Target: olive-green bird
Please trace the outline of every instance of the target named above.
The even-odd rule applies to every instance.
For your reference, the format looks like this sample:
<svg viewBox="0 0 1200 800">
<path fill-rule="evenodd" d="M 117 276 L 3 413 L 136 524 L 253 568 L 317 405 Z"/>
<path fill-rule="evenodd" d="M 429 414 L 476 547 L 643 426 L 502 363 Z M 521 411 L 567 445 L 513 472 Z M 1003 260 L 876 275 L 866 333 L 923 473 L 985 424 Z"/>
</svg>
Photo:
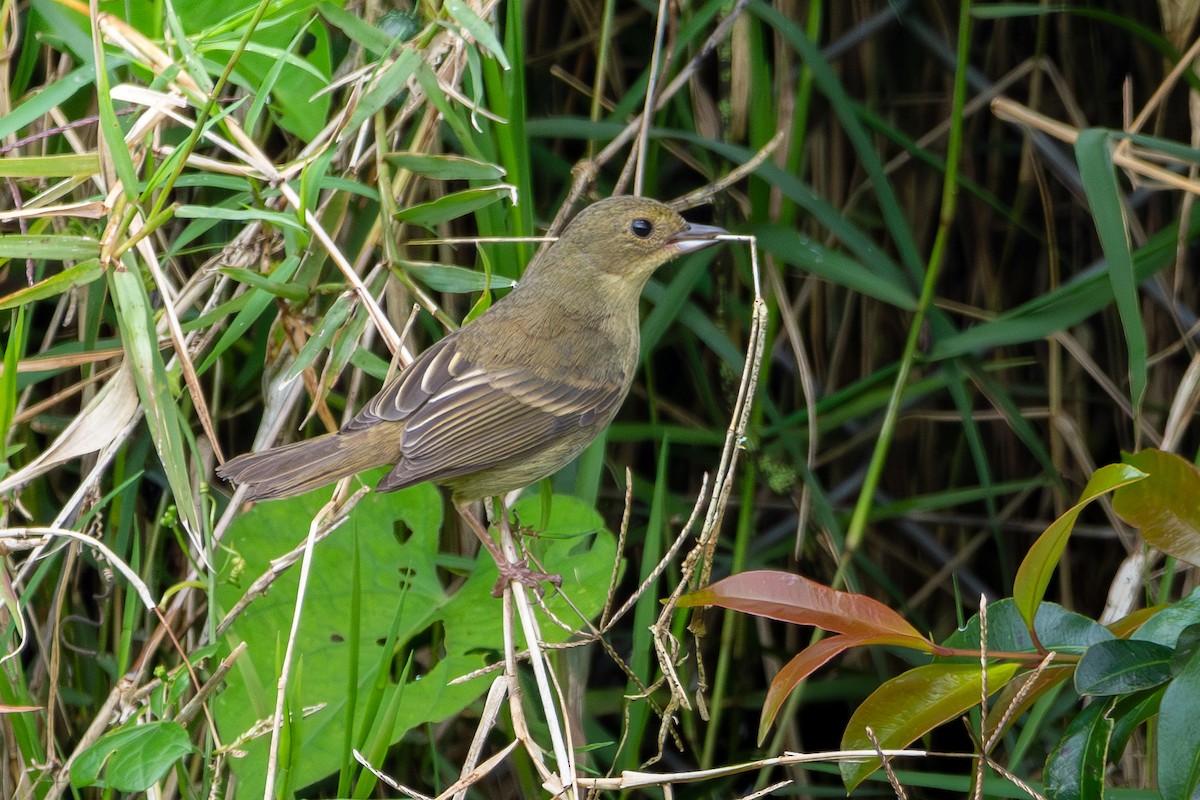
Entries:
<svg viewBox="0 0 1200 800">
<path fill-rule="evenodd" d="M 247 500 L 291 496 L 380 465 L 395 465 L 376 487 L 383 493 L 430 480 L 450 488 L 452 502 L 499 563 L 503 582 L 511 578 L 533 585 L 527 567 L 509 564 L 469 506 L 476 501 L 518 489 L 555 472 L 578 456 L 610 423 L 630 389 L 639 354 L 639 297 L 650 275 L 668 259 L 712 245 L 724 229 L 689 223 L 664 204 L 644 198 L 616 197 L 595 203 L 578 214 L 551 246 L 529 265 L 518 286 L 478 318 L 426 349 L 338 432 L 233 459 L 216 469 L 220 476 L 248 487 Z"/>
</svg>

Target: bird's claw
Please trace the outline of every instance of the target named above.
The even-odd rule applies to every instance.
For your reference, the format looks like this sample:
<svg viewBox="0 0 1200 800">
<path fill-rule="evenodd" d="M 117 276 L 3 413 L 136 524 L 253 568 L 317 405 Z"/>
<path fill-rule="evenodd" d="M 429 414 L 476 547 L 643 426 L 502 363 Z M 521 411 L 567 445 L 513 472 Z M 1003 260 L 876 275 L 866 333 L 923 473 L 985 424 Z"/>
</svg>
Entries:
<svg viewBox="0 0 1200 800">
<path fill-rule="evenodd" d="M 503 596 L 505 590 L 511 582 L 517 582 L 536 592 L 540 596 L 545 593 L 542 583 L 547 582 L 553 584 L 556 589 L 561 589 L 562 579 L 560 575 L 538 571 L 530 568 L 525 559 L 514 562 L 504 560 L 497 563 L 500 576 L 492 591 L 492 595 L 498 598 Z"/>
</svg>

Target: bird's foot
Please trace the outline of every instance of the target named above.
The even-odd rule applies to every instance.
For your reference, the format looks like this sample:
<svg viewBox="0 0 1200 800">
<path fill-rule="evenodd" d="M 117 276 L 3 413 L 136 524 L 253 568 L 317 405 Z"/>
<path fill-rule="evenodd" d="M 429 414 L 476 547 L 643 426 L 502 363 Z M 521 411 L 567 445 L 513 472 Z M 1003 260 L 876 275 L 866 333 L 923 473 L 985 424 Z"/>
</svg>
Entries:
<svg viewBox="0 0 1200 800">
<path fill-rule="evenodd" d="M 523 559 L 516 562 L 510 562 L 505 559 L 497 560 L 500 576 L 492 591 L 492 595 L 498 598 L 503 596 L 505 590 L 511 582 L 515 581 L 533 590 L 540 596 L 544 593 L 543 583 L 552 583 L 556 589 L 561 588 L 562 582 L 561 575 L 534 570 L 529 567 L 527 561 Z"/>
</svg>

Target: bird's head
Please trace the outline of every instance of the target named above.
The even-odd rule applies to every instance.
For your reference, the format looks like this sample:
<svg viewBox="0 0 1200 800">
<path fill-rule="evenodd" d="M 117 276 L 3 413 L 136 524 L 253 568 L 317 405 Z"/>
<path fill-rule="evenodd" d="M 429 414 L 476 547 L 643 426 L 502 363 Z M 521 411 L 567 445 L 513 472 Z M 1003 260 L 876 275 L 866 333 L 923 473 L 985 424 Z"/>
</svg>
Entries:
<svg viewBox="0 0 1200 800">
<path fill-rule="evenodd" d="M 620 196 L 599 201 L 581 211 L 529 272 L 568 270 L 582 277 L 612 284 L 639 294 L 649 276 L 661 265 L 677 255 L 692 252 L 717 243 L 716 236 L 727 232 L 719 227 L 688 223 L 683 217 L 661 202 L 641 197 Z"/>
</svg>

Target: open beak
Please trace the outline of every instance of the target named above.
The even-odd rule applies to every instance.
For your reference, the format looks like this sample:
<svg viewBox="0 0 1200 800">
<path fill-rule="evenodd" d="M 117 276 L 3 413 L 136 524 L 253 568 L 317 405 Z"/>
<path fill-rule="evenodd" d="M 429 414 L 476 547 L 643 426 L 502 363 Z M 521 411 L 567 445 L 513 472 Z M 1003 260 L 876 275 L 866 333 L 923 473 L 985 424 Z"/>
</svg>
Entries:
<svg viewBox="0 0 1200 800">
<path fill-rule="evenodd" d="M 690 223 L 681 231 L 672 237 L 670 241 L 677 253 L 684 254 L 694 252 L 719 242 L 715 237 L 729 233 L 725 229 L 715 226 Z"/>
</svg>

